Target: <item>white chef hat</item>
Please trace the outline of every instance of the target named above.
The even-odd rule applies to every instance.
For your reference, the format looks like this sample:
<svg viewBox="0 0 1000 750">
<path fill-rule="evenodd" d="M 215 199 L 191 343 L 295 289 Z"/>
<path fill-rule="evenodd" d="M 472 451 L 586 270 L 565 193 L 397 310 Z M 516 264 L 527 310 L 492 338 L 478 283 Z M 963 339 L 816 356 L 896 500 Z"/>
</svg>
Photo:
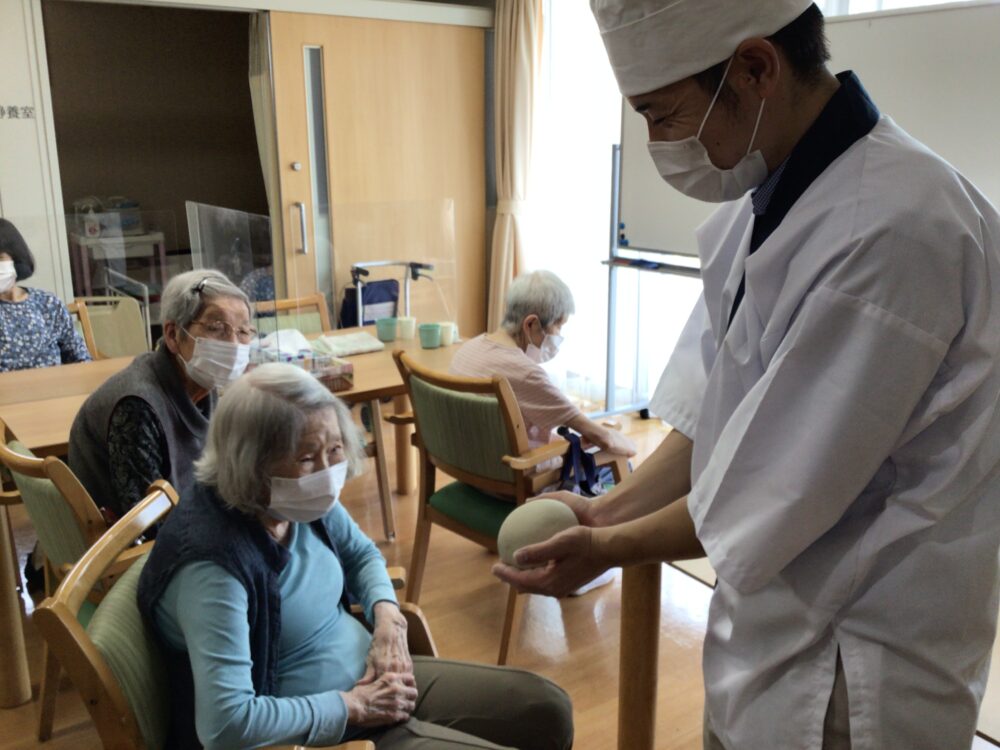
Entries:
<svg viewBox="0 0 1000 750">
<path fill-rule="evenodd" d="M 591 0 L 591 7 L 599 26 L 608 55 L 622 94 L 628 96 L 647 93 L 701 72 L 729 58 L 743 41 L 749 38 L 770 36 L 794 20 L 812 5 L 813 0 Z"/>
</svg>

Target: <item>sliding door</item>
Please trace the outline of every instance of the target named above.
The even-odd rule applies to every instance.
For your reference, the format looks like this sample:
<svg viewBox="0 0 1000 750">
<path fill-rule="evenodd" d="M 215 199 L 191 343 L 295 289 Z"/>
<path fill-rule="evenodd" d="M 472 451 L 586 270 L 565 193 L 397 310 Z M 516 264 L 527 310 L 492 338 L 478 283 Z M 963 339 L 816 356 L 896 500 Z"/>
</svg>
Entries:
<svg viewBox="0 0 1000 750">
<path fill-rule="evenodd" d="M 483 29 L 436 24 L 288 13 L 270 14 L 283 222 L 286 297 L 324 291 L 338 312 L 354 265 L 382 261 L 412 261 L 434 266 L 409 284 L 413 315 L 424 320 L 457 319 L 462 335 L 476 334 L 484 328 L 485 270 L 484 37 Z M 373 267 L 367 280 L 394 278 L 400 281 L 400 315 L 403 302 L 403 268 Z"/>
</svg>

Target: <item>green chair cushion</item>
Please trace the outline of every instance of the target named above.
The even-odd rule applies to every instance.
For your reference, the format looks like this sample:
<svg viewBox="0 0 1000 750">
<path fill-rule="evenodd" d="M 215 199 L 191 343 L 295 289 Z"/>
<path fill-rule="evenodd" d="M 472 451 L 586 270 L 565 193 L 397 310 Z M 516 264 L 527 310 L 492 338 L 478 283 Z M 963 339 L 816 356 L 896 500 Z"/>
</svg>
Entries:
<svg viewBox="0 0 1000 750">
<path fill-rule="evenodd" d="M 458 392 L 439 387 L 414 376 L 409 381 L 411 401 L 418 420 L 421 439 L 431 455 L 471 474 L 504 482 L 513 482 L 516 474 L 500 459 L 513 453 L 508 436 L 500 404 L 494 396 Z"/>
<path fill-rule="evenodd" d="M 500 527 L 506 518 L 516 507 L 514 500 L 503 500 L 487 494 L 471 486 L 461 482 L 453 482 L 433 494 L 429 500 L 429 504 L 438 511 L 452 519 L 478 532 L 494 538 L 498 535 Z"/>
<path fill-rule="evenodd" d="M 111 588 L 94 613 L 87 628 L 89 636 L 117 679 L 132 709 L 148 748 L 162 748 L 166 738 L 170 700 L 166 668 L 156 642 L 143 621 L 137 603 L 137 592 L 139 577 L 148 557 L 144 557 L 134 563 Z"/>
<path fill-rule="evenodd" d="M 27 512 L 35 529 L 42 551 L 56 569 L 65 564 L 75 564 L 88 548 L 87 542 L 67 501 L 49 479 L 31 477 L 15 472 L 11 472 Z M 33 453 L 19 441 L 11 441 L 7 446 L 13 451 L 24 456 L 33 457 Z"/>
</svg>

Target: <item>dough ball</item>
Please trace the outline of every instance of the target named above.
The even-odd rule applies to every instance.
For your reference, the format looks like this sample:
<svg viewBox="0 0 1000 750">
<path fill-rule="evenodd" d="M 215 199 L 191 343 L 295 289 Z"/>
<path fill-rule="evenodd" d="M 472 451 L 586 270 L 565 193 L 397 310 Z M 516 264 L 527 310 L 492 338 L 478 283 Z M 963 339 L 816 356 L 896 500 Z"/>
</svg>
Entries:
<svg viewBox="0 0 1000 750">
<path fill-rule="evenodd" d="M 517 508 L 507 516 L 499 531 L 497 543 L 501 560 L 508 565 L 515 565 L 514 553 L 523 547 L 545 541 L 563 530 L 579 524 L 573 511 L 564 503 L 551 499 L 541 499 L 529 502 Z"/>
</svg>

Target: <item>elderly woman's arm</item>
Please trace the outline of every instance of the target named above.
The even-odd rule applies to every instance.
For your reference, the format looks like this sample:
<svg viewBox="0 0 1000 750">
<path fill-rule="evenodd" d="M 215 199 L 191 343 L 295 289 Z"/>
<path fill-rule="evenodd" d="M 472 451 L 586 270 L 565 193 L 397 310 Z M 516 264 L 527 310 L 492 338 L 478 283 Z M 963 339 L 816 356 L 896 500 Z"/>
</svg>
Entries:
<svg viewBox="0 0 1000 750">
<path fill-rule="evenodd" d="M 384 675 L 397 673 L 412 674 L 412 665 L 407 642 L 407 624 L 398 607 L 394 591 L 386 570 L 384 558 L 376 546 L 360 529 L 340 503 L 324 519 L 337 545 L 349 590 L 362 602 L 367 620 L 374 626 L 372 642 L 367 658 L 367 671 L 358 684 L 365 685 Z"/>
<path fill-rule="evenodd" d="M 53 297 L 55 303 L 52 310 L 52 318 L 53 330 L 60 352 L 60 356 L 62 364 L 90 361 L 91 355 L 82 338 L 76 331 L 71 318 L 67 310 L 58 299 Z"/>
<path fill-rule="evenodd" d="M 331 744 L 340 740 L 348 722 L 348 710 L 342 694 L 335 690 L 300 697 L 282 698 L 256 695 L 252 683 L 247 594 L 245 588 L 222 567 L 201 561 L 183 566 L 173 577 L 156 611 L 157 627 L 170 646 L 188 653 L 194 678 L 196 727 L 199 739 L 206 748 L 250 748 L 274 744 L 295 744 L 316 745 Z"/>
<path fill-rule="evenodd" d="M 146 401 L 134 396 L 127 396 L 118 402 L 112 410 L 107 433 L 108 467 L 114 497 L 105 499 L 114 515 L 121 517 L 144 497 L 151 483 L 158 479 L 170 477 L 170 463 L 165 432 L 156 414 Z"/>
</svg>

